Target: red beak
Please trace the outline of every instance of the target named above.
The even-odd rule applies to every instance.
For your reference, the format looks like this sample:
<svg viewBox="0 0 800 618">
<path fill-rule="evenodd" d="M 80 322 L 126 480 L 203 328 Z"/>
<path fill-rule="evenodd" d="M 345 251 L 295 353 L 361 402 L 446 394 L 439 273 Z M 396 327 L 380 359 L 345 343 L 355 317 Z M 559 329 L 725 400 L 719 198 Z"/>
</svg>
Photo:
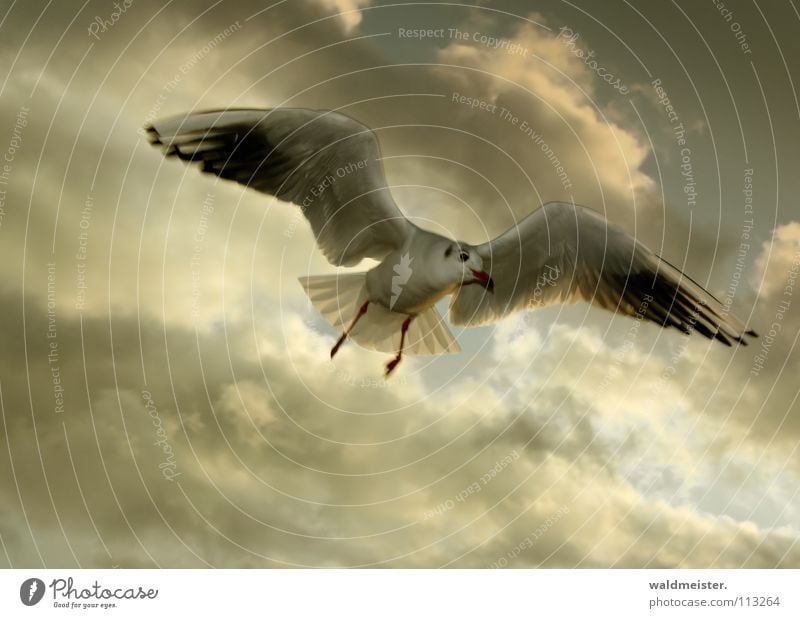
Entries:
<svg viewBox="0 0 800 618">
<path fill-rule="evenodd" d="M 472 269 L 470 269 L 472 273 L 475 278 L 475 282 L 479 283 L 492 293 L 494 289 L 494 283 L 490 275 L 483 271 L 479 271 Z"/>
</svg>

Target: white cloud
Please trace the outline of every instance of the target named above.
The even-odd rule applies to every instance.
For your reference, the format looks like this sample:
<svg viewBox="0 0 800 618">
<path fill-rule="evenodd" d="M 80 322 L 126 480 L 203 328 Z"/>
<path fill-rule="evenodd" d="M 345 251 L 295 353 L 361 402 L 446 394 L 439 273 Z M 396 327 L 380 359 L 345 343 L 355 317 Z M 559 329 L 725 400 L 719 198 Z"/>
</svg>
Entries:
<svg viewBox="0 0 800 618">
<path fill-rule="evenodd" d="M 362 20 L 362 15 L 360 9 L 370 4 L 370 0 L 320 0 L 322 5 L 340 14 L 342 22 L 343 22 L 346 32 L 351 33 L 358 27 Z"/>
</svg>

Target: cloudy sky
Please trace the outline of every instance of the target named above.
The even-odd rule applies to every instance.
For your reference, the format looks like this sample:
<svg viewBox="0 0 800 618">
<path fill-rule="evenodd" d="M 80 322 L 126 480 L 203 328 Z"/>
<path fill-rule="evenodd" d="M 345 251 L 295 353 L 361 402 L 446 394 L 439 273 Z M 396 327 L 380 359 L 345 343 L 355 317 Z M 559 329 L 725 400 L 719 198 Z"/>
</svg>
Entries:
<svg viewBox="0 0 800 618">
<path fill-rule="evenodd" d="M 800 567 L 800 410 L 798 394 L 800 311 L 799 104 L 794 85 L 800 78 L 797 3 L 703 2 L 476 1 L 452 5 L 355 0 L 149 2 L 0 2 L 0 157 L 0 341 L 0 565 L 16 567 L 205 567 L 367 566 L 386 567 Z M 186 111 L 229 106 L 339 109 L 377 130 L 388 180 L 403 211 L 423 226 L 475 244 L 500 232 L 548 200 L 574 200 L 605 214 L 712 291 L 761 336 L 736 350 L 574 304 L 511 318 L 493 327 L 456 332 L 462 354 L 404 361 L 389 382 L 381 378 L 386 357 L 348 344 L 331 363 L 328 353 L 336 335 L 308 306 L 296 277 L 331 272 L 295 207 L 197 173 L 150 148 L 140 129 L 150 119 Z"/>
</svg>

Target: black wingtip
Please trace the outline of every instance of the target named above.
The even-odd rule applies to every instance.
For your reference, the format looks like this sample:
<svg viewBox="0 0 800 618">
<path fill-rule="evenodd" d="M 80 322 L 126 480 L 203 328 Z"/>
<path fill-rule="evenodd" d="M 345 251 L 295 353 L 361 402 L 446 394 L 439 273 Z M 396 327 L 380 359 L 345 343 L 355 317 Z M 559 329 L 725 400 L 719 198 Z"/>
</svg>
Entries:
<svg viewBox="0 0 800 618">
<path fill-rule="evenodd" d="M 152 145 L 163 145 L 160 139 L 158 132 L 153 125 L 148 125 L 143 129 L 145 129 L 149 143 Z"/>
<path fill-rule="evenodd" d="M 176 157 L 182 158 L 181 153 L 176 145 L 171 145 L 164 150 L 164 155 L 167 157 L 178 156 Z"/>
<path fill-rule="evenodd" d="M 738 344 L 744 346 L 748 346 L 748 342 L 745 336 L 756 338 L 759 336 L 755 331 L 751 330 L 747 330 L 740 336 L 735 338 Z"/>
<path fill-rule="evenodd" d="M 721 331 L 717 330 L 713 337 L 728 347 L 732 347 L 732 344 L 728 337 L 724 335 Z"/>
<path fill-rule="evenodd" d="M 758 336 L 755 332 L 751 330 L 747 330 L 740 336 L 735 338 L 738 344 L 745 346 L 749 345 L 745 335 L 753 337 L 757 337 Z"/>
</svg>

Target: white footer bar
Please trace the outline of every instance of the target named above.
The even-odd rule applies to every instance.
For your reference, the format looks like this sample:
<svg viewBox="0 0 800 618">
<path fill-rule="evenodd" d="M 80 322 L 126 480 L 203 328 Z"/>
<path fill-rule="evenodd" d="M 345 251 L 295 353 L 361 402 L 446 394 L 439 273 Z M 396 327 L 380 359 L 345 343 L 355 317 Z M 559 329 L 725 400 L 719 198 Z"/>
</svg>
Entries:
<svg viewBox="0 0 800 618">
<path fill-rule="evenodd" d="M 800 616 L 800 570 L 299 570 L 40 570 L 0 570 L 0 616 L 176 616 L 195 611 L 202 615 L 303 617 L 310 616 L 386 617 L 431 616 L 596 616 L 633 617 L 706 616 L 783 618 Z"/>
</svg>

